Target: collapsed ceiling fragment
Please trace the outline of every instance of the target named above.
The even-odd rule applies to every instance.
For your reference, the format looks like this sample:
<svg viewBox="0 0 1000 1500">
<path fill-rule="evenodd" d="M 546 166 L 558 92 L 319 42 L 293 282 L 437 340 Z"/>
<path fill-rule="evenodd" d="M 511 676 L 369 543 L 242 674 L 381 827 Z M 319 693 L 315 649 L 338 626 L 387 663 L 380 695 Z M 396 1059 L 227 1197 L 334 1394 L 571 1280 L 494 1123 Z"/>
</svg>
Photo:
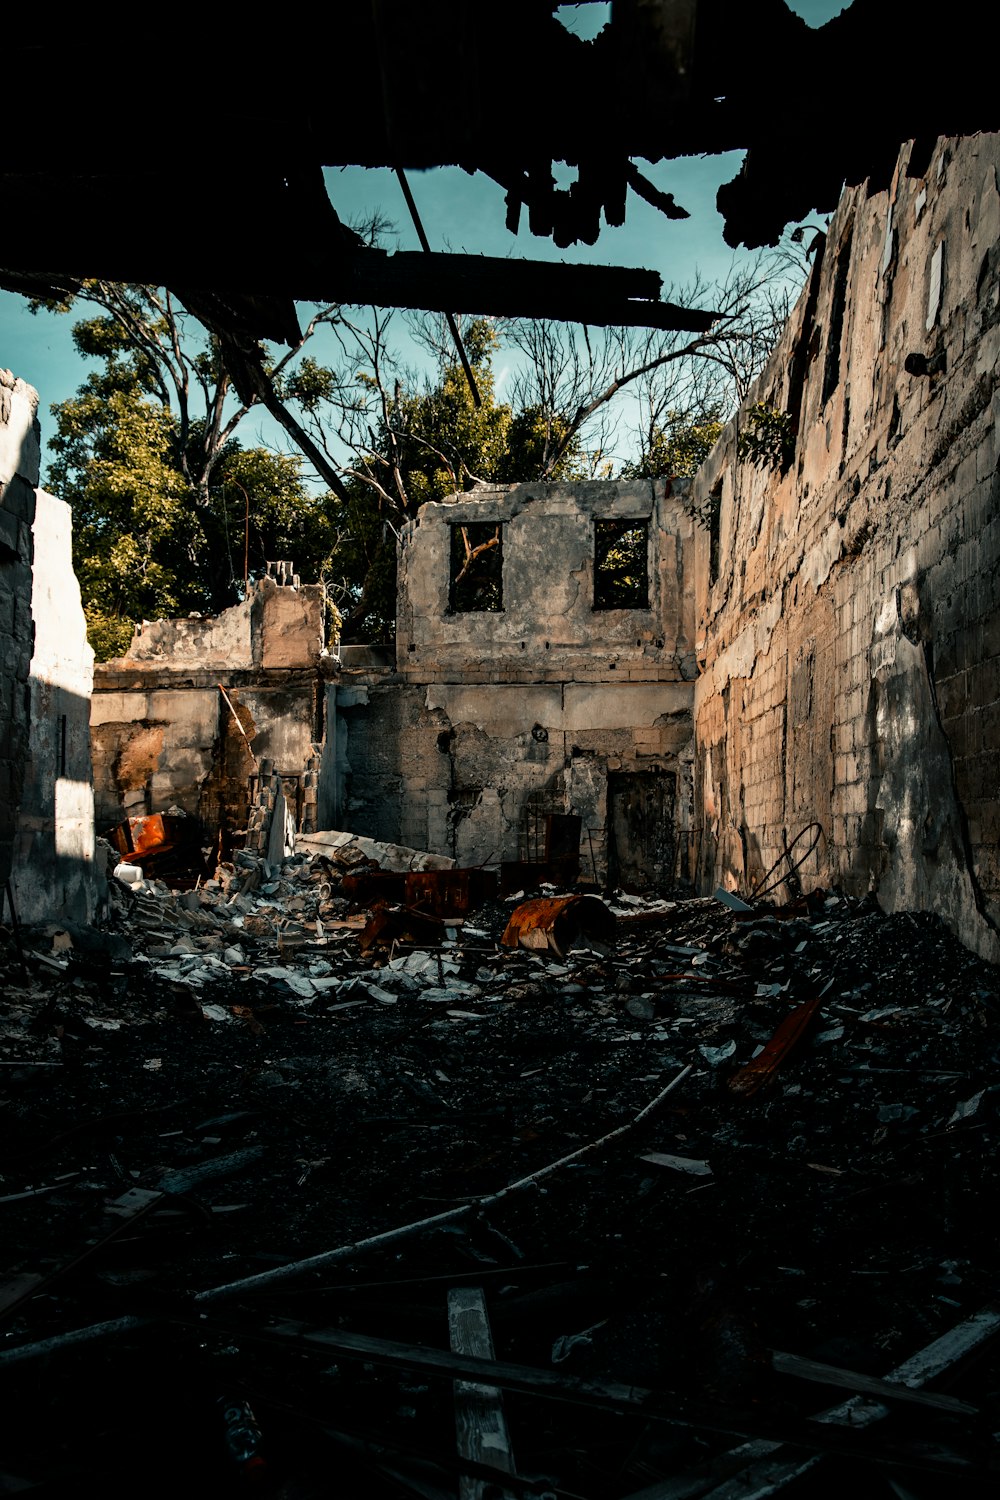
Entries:
<svg viewBox="0 0 1000 1500">
<path fill-rule="evenodd" d="M 843 183 L 887 187 L 900 142 L 916 139 L 910 172 L 925 162 L 938 134 L 970 134 L 998 125 L 988 49 L 971 46 L 980 8 L 959 0 L 936 41 L 933 86 L 917 87 L 926 67 L 925 37 L 876 0 L 857 0 L 824 27 L 812 30 L 780 0 L 748 7 L 729 0 L 615 0 L 610 23 L 589 43 L 564 29 L 558 4 L 511 0 L 501 8 L 439 0 L 415 8 L 396 0 L 372 0 L 369 6 L 341 7 L 310 23 L 307 56 L 299 27 L 234 32 L 229 22 L 199 13 L 183 64 L 172 51 L 138 55 L 131 27 L 106 22 L 96 34 L 53 43 L 15 21 L 4 36 L 7 114 L 32 124 L 31 161 L 0 169 L 0 197 L 7 222 L 0 286 L 34 295 L 69 290 L 87 275 L 170 285 L 196 314 L 251 359 L 260 339 L 288 341 L 297 331 L 296 298 L 665 327 L 699 327 L 659 300 L 658 277 L 647 271 L 374 251 L 343 225 L 326 195 L 321 168 L 346 164 L 416 169 L 449 164 L 487 173 L 506 188 L 508 226 L 516 231 L 526 209 L 529 230 L 562 246 L 596 241 L 602 224 L 623 223 L 629 189 L 674 218 L 684 213 L 635 163 L 746 148 L 744 168 L 719 194 L 729 244 L 772 244 L 787 223 L 835 203 Z M 184 69 L 197 73 L 203 106 L 171 109 L 166 150 L 151 141 L 150 98 L 179 98 Z M 578 179 L 565 191 L 554 184 L 553 162 L 574 166 Z M 94 114 L 95 76 L 114 83 L 101 117 Z M 46 109 L 37 110 L 37 90 L 45 83 Z"/>
<path fill-rule="evenodd" d="M 920 172 L 939 134 L 966 135 L 998 126 L 988 49 L 967 46 L 980 18 L 971 0 L 957 0 L 947 34 L 937 36 L 933 88 L 913 87 L 925 68 L 924 37 L 875 0 L 857 0 L 822 28 L 812 30 L 780 0 L 748 7 L 733 0 L 615 0 L 611 21 L 593 41 L 582 41 L 559 22 L 560 4 L 523 0 L 489 8 L 463 0 L 371 0 L 310 21 L 307 57 L 298 27 L 235 31 L 228 21 L 200 12 L 184 46 L 197 56 L 182 63 L 174 52 L 137 53 L 132 26 L 107 20 L 98 33 L 55 44 L 17 19 L 5 29 L 5 101 L 10 119 L 33 122 L 31 160 L 0 170 L 0 203 L 8 229 L 0 256 L 0 287 L 32 297 L 63 298 L 92 277 L 167 286 L 217 337 L 240 400 L 267 408 L 334 492 L 346 498 L 339 473 L 282 401 L 271 380 L 261 342 L 298 343 L 297 299 L 705 332 L 716 315 L 660 301 L 661 277 L 649 270 L 373 249 L 341 221 L 325 190 L 324 166 L 423 168 L 451 164 L 490 175 L 506 189 L 507 226 L 516 233 L 525 208 L 530 231 L 563 246 L 596 242 L 602 226 L 624 223 L 629 189 L 673 219 L 686 212 L 644 176 L 634 162 L 746 148 L 741 174 L 718 192 L 729 244 L 774 244 L 785 225 L 818 208 L 834 208 L 843 182 L 886 188 L 902 141 L 915 140 L 908 171 Z M 151 144 L 150 98 L 174 100 L 165 152 Z M 202 79 L 194 108 L 181 90 L 185 67 Z M 576 182 L 560 190 L 552 174 L 557 161 L 576 168 Z M 109 81 L 103 116 L 94 117 L 95 78 Z M 44 81 L 47 108 L 37 110 L 37 91 Z"/>
</svg>

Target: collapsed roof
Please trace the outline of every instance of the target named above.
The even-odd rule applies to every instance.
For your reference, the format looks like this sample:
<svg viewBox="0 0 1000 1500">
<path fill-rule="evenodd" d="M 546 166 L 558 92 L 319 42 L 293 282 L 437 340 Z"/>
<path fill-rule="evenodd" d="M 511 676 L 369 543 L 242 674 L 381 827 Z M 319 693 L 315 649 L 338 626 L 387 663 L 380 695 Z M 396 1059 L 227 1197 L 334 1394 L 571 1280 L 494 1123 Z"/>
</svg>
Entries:
<svg viewBox="0 0 1000 1500">
<path fill-rule="evenodd" d="M 181 46 L 138 49 L 132 28 L 111 18 L 97 31 L 53 39 L 14 21 L 4 36 L 7 118 L 31 123 L 31 158 L 0 168 L 0 197 L 7 222 L 0 285 L 32 294 L 70 289 L 86 276 L 170 285 L 200 317 L 248 351 L 261 339 L 294 339 L 296 298 L 665 327 L 704 327 L 705 317 L 658 302 L 659 277 L 649 271 L 371 250 L 342 224 L 326 193 L 321 168 L 344 164 L 402 169 L 451 164 L 490 175 L 507 189 L 507 225 L 516 230 L 525 209 L 529 229 L 561 246 L 597 240 L 601 223 L 622 224 L 630 188 L 674 218 L 685 211 L 643 177 L 635 162 L 746 148 L 744 169 L 718 194 L 729 244 L 772 244 L 785 225 L 818 208 L 833 207 L 843 182 L 887 186 L 900 142 L 916 139 L 909 171 L 920 171 L 938 134 L 970 134 L 998 125 L 988 49 L 972 47 L 979 8 L 960 0 L 934 35 L 934 75 L 927 69 L 926 36 L 876 0 L 857 0 L 822 28 L 813 31 L 780 0 L 747 6 L 728 0 L 615 0 L 611 21 L 591 43 L 568 33 L 552 0 L 509 0 L 502 6 L 435 0 L 416 8 L 397 0 L 329 10 L 302 27 L 234 28 L 220 15 L 200 13 Z M 552 162 L 575 166 L 578 180 L 566 191 L 554 186 Z"/>
<path fill-rule="evenodd" d="M 717 195 L 730 245 L 762 246 L 814 209 L 833 208 L 843 183 L 887 187 L 900 143 L 913 139 L 909 173 L 922 174 L 938 134 L 966 135 L 998 126 L 990 49 L 968 45 L 982 21 L 974 0 L 958 0 L 934 35 L 934 73 L 928 73 L 924 33 L 875 0 L 857 0 L 822 28 L 811 29 L 780 0 L 615 0 L 610 21 L 592 42 L 567 32 L 555 0 L 509 0 L 491 7 L 465 0 L 371 0 L 330 10 L 301 25 L 235 28 L 222 15 L 198 11 L 179 46 L 137 46 L 132 25 L 112 13 L 87 34 L 42 38 L 32 17 L 5 26 L 5 102 L 8 120 L 31 123 L 31 155 L 0 165 L 0 203 L 8 229 L 0 255 L 0 288 L 38 298 L 72 294 L 86 277 L 164 285 L 217 336 L 240 400 L 267 408 L 338 494 L 341 478 L 280 400 L 268 375 L 261 341 L 299 342 L 298 300 L 705 331 L 716 314 L 661 301 L 657 271 L 446 254 L 384 251 L 367 245 L 342 222 L 326 191 L 322 168 L 343 165 L 408 169 L 452 164 L 489 174 L 506 189 L 507 223 L 564 245 L 596 242 L 602 224 L 622 224 L 630 188 L 671 218 L 687 214 L 634 163 L 746 148 L 743 170 Z M 555 187 L 554 162 L 577 169 L 570 189 Z"/>
</svg>

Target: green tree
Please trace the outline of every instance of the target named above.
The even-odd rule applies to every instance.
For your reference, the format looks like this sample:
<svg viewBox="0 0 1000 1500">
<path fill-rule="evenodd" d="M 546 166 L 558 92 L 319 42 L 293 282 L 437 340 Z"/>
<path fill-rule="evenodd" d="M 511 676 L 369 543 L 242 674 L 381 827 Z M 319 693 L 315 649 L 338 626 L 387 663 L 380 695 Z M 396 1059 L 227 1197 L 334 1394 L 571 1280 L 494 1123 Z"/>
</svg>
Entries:
<svg viewBox="0 0 1000 1500">
<path fill-rule="evenodd" d="M 370 326 L 356 329 L 358 345 L 366 353 L 366 368 L 358 374 L 356 404 L 341 412 L 339 430 L 329 414 L 339 393 L 323 392 L 310 413 L 316 441 L 329 443 L 334 430 L 353 455 L 344 469 L 349 500 L 330 499 L 339 534 L 335 568 L 341 566 L 339 603 L 344 616 L 344 639 L 391 639 L 395 623 L 396 553 L 400 525 L 426 503 L 473 488 L 477 483 L 511 483 L 537 476 L 541 471 L 548 423 L 538 407 L 517 411 L 496 398 L 492 360 L 500 342 L 489 319 L 468 319 L 461 334 L 479 397 L 478 405 L 454 347 L 437 337 L 433 323 L 424 323 L 425 341 L 437 358 L 437 375 L 418 390 L 395 370 L 386 336 L 389 319 L 374 315 Z M 571 437 L 550 474 L 555 479 L 584 472 L 581 443 Z"/>
<path fill-rule="evenodd" d="M 392 315 L 372 308 L 355 323 L 338 307 L 317 308 L 295 345 L 274 358 L 255 354 L 259 380 L 248 380 L 239 350 L 228 350 L 162 289 L 90 281 L 63 309 L 89 304 L 96 310 L 73 329 L 78 349 L 102 364 L 73 398 L 58 408 L 51 483 L 75 505 L 78 565 L 95 643 L 103 655 L 120 648 L 134 619 L 155 614 L 219 610 L 242 595 L 244 569 L 253 575 L 267 557 L 293 556 L 305 576 L 325 578 L 344 617 L 344 639 L 390 639 L 395 621 L 395 558 L 400 526 L 425 503 L 484 484 L 567 478 L 691 474 L 714 442 L 723 412 L 744 395 L 780 324 L 787 300 L 780 266 L 759 258 L 711 289 L 697 281 L 677 298 L 714 303 L 719 315 L 711 329 L 693 337 L 631 329 L 592 332 L 549 323 L 465 319 L 462 333 L 476 391 L 472 390 L 443 319 L 425 317 L 415 329 L 436 358 L 434 375 L 422 383 L 400 366 L 388 338 Z M 305 483 L 301 459 L 240 447 L 236 429 L 259 400 L 268 407 L 331 486 L 322 496 Z M 498 398 L 493 366 L 501 335 L 520 360 L 506 402 Z M 623 395 L 639 415 L 623 468 L 615 453 Z M 303 346 L 323 326 L 340 348 L 333 366 L 320 363 Z M 239 395 L 226 365 L 228 357 L 243 371 Z"/>
<path fill-rule="evenodd" d="M 126 648 L 135 620 L 167 614 L 219 611 L 242 597 L 244 571 L 257 572 L 268 558 L 293 556 L 307 578 L 328 571 L 336 534 L 324 497 L 305 485 L 301 457 L 242 447 L 235 432 L 254 404 L 239 402 L 218 341 L 161 289 L 95 281 L 54 310 L 70 311 L 88 304 L 98 311 L 74 324 L 73 336 L 78 352 L 101 363 L 72 399 L 53 407 L 55 429 L 48 483 L 74 506 L 75 558 L 94 648 L 102 660 Z M 273 366 L 279 382 L 304 343 L 335 310 L 322 308 L 307 325 L 300 342 Z"/>
<path fill-rule="evenodd" d="M 194 506 L 183 460 L 180 429 L 175 414 L 116 369 L 91 375 L 76 397 L 53 408 L 57 428 L 50 444 L 55 454 L 46 481 L 74 507 L 74 554 L 91 640 L 100 660 L 125 650 L 136 620 L 193 612 L 215 613 L 242 598 L 244 569 L 257 574 L 269 558 L 293 556 L 305 577 L 321 577 L 329 571 L 337 533 L 327 496 L 310 490 L 303 481 L 301 459 L 258 448 L 244 449 L 231 437 L 215 460 L 205 502 Z"/>
<path fill-rule="evenodd" d="M 724 425 L 717 415 L 702 413 L 695 417 L 687 412 L 667 411 L 663 426 L 655 424 L 648 434 L 644 450 L 638 459 L 623 466 L 621 472 L 622 478 L 693 477 L 721 434 Z"/>
</svg>

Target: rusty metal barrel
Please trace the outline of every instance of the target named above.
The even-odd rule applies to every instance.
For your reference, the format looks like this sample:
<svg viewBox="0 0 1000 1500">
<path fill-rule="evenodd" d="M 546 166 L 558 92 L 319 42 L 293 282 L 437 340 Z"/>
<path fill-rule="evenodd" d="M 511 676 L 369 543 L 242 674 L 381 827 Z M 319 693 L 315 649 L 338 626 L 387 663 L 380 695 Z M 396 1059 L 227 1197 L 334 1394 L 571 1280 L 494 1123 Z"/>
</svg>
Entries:
<svg viewBox="0 0 1000 1500">
<path fill-rule="evenodd" d="M 602 900 L 592 895 L 572 895 L 562 897 L 534 899 L 521 904 L 513 911 L 501 940 L 504 946 L 551 952 L 562 958 L 572 947 L 592 945 L 604 949 L 614 946 L 616 931 L 616 918 Z"/>
</svg>

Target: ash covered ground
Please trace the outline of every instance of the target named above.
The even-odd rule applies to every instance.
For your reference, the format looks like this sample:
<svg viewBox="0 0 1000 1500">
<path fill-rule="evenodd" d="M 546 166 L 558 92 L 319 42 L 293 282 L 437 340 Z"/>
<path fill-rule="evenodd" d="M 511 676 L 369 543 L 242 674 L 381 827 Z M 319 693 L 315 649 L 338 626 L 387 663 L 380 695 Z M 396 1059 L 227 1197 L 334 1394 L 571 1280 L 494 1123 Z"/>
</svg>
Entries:
<svg viewBox="0 0 1000 1500">
<path fill-rule="evenodd" d="M 989 1493 L 1000 1410 L 1000 1371 L 990 1318 L 997 1287 L 999 972 L 961 947 L 938 920 L 819 893 L 793 907 L 734 912 L 717 900 L 606 895 L 618 925 L 613 946 L 580 939 L 562 956 L 499 945 L 517 898 L 496 901 L 415 941 L 401 916 L 386 940 L 361 949 L 368 913 L 343 893 L 338 863 L 304 855 L 272 868 L 244 854 L 199 890 L 173 891 L 157 880 L 117 894 L 103 932 L 28 932 L 25 969 L 8 934 L 0 1023 L 4 1343 L 0 1353 L 7 1431 L 0 1491 L 175 1494 L 179 1485 L 235 1495 L 249 1484 L 286 1496 L 555 1494 L 605 1500 L 784 1493 L 930 1496 Z M 448 1293 L 481 1287 L 497 1360 L 560 1379 L 560 1390 L 505 1387 L 513 1476 L 473 1470 L 456 1452 L 453 1378 L 421 1364 L 421 1350 L 449 1350 Z M 816 1419 L 847 1402 L 876 1403 L 864 1388 L 927 1351 L 924 1374 L 899 1376 L 938 1404 L 888 1400 L 879 1417 Z M 253 1461 L 227 1447 L 224 1412 L 235 1400 L 253 1408 Z M 382 1341 L 365 1353 L 311 1337 L 324 1333 Z M 376 1244 L 359 1244 L 428 1219 L 438 1221 Z M 111 1324 L 78 1344 L 67 1333 Z"/>
</svg>

